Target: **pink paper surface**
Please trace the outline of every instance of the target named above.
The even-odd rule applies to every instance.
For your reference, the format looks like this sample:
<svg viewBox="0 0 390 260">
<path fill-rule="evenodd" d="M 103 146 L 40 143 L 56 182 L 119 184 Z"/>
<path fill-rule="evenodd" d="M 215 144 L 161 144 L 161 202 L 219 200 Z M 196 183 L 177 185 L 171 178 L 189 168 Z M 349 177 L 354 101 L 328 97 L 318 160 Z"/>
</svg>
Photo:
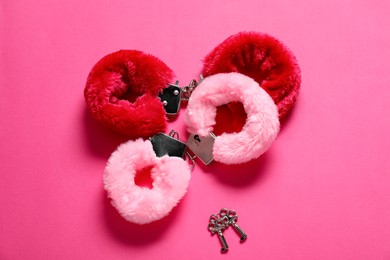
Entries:
<svg viewBox="0 0 390 260">
<path fill-rule="evenodd" d="M 312 259 L 390 259 L 390 112 L 390 1 L 149 1 L 36 1 L 2 0 L 0 4 L 0 157 L 1 169 L 0 192 L 0 259 Z M 302 89 L 298 102 L 271 149 L 259 159 L 241 166 L 203 166 L 199 163 L 194 170 L 187 195 L 168 217 L 151 225 L 139 226 L 124 221 L 109 202 L 103 189 L 102 176 L 107 159 L 123 139 L 97 125 L 87 113 L 83 93 L 87 75 L 94 64 L 104 55 L 120 49 L 137 49 L 157 56 L 172 68 L 182 83 L 198 77 L 203 57 L 220 42 L 239 31 L 257 31 L 269 33 L 284 42 L 295 54 L 302 70 Z M 210 235 L 206 228 L 210 214 L 217 212 L 222 207 L 234 208 L 239 214 L 238 224 L 248 233 L 248 240 L 241 245 L 237 236 L 231 228 L 224 233 L 230 248 L 227 254 L 221 256 L 218 238 Z M 183 112 L 168 128 L 177 130 L 184 136 Z"/>
</svg>

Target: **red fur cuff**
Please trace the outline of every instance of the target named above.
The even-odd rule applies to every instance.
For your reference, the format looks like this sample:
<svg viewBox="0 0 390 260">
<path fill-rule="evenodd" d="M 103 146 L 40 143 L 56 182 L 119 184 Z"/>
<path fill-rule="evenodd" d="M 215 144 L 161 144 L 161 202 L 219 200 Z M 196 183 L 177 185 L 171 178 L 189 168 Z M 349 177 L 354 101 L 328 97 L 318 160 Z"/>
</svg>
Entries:
<svg viewBox="0 0 390 260">
<path fill-rule="evenodd" d="M 253 78 L 272 98 L 278 108 L 279 118 L 283 119 L 292 108 L 296 100 L 299 93 L 301 78 L 300 70 L 295 57 L 280 41 L 266 34 L 250 32 L 242 32 L 230 37 L 216 47 L 205 57 L 204 61 L 203 76 L 206 77 L 217 73 L 238 72 Z"/>
<path fill-rule="evenodd" d="M 157 58 L 139 51 L 131 50 L 122 50 L 108 55 L 102 58 L 93 68 L 89 74 L 84 92 L 85 99 L 89 110 L 93 118 L 103 125 L 112 130 L 133 139 L 141 137 L 147 138 L 159 132 L 164 132 L 166 125 L 166 114 L 163 106 L 157 95 L 172 82 L 174 74 L 169 67 Z"/>
</svg>

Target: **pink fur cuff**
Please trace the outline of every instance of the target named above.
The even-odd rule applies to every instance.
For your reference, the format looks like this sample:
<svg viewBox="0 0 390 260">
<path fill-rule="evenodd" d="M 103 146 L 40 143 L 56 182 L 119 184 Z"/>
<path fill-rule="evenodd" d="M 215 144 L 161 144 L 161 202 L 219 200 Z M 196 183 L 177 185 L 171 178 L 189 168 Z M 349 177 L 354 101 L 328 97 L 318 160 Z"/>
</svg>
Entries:
<svg viewBox="0 0 390 260">
<path fill-rule="evenodd" d="M 217 107 L 232 102 L 241 102 L 245 110 L 247 117 L 245 124 L 241 132 L 235 133 L 224 133 L 216 138 L 213 149 L 213 154 L 214 160 L 226 164 L 237 164 L 246 162 L 259 157 L 263 153 L 269 148 L 275 139 L 279 131 L 280 126 L 277 107 L 270 96 L 253 79 L 239 73 L 232 73 L 216 74 L 208 77 L 199 85 L 193 93 L 188 103 L 185 120 L 187 126 L 187 130 L 191 133 L 205 136 L 212 132 L 215 121 Z"/>
<path fill-rule="evenodd" d="M 167 215 L 175 207 L 185 194 L 189 185 L 190 175 L 190 169 L 188 164 L 182 158 L 164 156 L 160 158 L 156 157 L 151 144 L 149 140 L 136 139 L 120 145 L 117 149 L 111 156 L 105 169 L 104 178 L 104 186 L 112 200 L 113 205 L 125 219 L 131 222 L 139 224 L 146 224 L 160 219 Z M 151 188 L 138 186 L 135 181 L 136 175 L 146 168 L 150 168 L 150 174 L 153 181 Z"/>
</svg>

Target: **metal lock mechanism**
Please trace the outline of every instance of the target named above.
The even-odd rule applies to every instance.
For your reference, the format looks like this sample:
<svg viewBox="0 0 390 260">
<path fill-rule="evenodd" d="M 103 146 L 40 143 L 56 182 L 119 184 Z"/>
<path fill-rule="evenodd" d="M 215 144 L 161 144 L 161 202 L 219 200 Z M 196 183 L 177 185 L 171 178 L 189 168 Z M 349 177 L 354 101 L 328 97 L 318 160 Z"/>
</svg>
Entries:
<svg viewBox="0 0 390 260">
<path fill-rule="evenodd" d="M 163 89 L 162 93 L 159 96 L 160 99 L 164 106 L 165 111 L 168 116 L 176 116 L 178 113 L 180 109 L 181 100 L 182 90 L 178 85 L 178 81 L 177 80 L 175 84 L 170 84 L 167 88 Z"/>
<path fill-rule="evenodd" d="M 187 146 L 195 156 L 193 158 L 197 157 L 198 158 L 205 164 L 207 165 L 211 163 L 214 159 L 213 158 L 213 148 L 216 136 L 211 132 L 210 132 L 208 136 L 200 136 L 196 134 L 191 134 L 188 139 L 186 145 L 187 143 Z"/>
<path fill-rule="evenodd" d="M 165 155 L 178 157 L 183 158 L 184 158 L 186 149 L 186 144 L 177 139 L 178 137 L 177 132 L 173 131 L 170 131 L 172 132 L 168 135 L 167 135 L 163 133 L 159 133 L 150 138 L 150 142 L 152 143 L 153 149 L 156 154 L 157 157 L 161 157 Z"/>
<path fill-rule="evenodd" d="M 195 79 L 190 81 L 189 85 L 185 86 L 182 89 L 179 85 L 179 81 L 176 81 L 175 84 L 170 84 L 164 89 L 162 91 L 159 95 L 160 100 L 163 104 L 165 110 L 168 117 L 175 117 L 179 113 L 180 107 L 182 101 L 187 102 L 195 88 L 200 84 L 203 79 L 203 75 L 200 75 L 200 79 L 198 83 Z"/>
</svg>

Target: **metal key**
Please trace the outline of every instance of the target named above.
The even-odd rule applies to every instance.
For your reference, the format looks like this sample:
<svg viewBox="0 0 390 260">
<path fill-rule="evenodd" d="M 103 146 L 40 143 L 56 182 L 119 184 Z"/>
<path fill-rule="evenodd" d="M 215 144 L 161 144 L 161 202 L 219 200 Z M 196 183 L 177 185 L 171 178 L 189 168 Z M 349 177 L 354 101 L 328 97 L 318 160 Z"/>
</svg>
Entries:
<svg viewBox="0 0 390 260">
<path fill-rule="evenodd" d="M 234 229 L 240 236 L 240 242 L 244 242 L 247 238 L 247 234 L 236 224 L 236 222 L 238 218 L 236 211 L 232 210 L 227 210 L 226 208 L 222 208 L 224 209 L 221 209 L 220 213 L 219 213 L 221 217 L 227 217 L 228 221 L 228 225 L 231 225 Z"/>
<path fill-rule="evenodd" d="M 217 217 L 217 220 L 212 220 L 210 216 L 210 221 L 208 226 L 208 230 L 214 235 L 216 233 L 218 234 L 221 245 L 222 243 L 221 253 L 225 253 L 228 251 L 228 247 L 229 248 L 227 243 L 226 240 L 223 235 L 222 230 L 226 228 L 226 226 L 220 222 L 220 221 Z"/>
</svg>

